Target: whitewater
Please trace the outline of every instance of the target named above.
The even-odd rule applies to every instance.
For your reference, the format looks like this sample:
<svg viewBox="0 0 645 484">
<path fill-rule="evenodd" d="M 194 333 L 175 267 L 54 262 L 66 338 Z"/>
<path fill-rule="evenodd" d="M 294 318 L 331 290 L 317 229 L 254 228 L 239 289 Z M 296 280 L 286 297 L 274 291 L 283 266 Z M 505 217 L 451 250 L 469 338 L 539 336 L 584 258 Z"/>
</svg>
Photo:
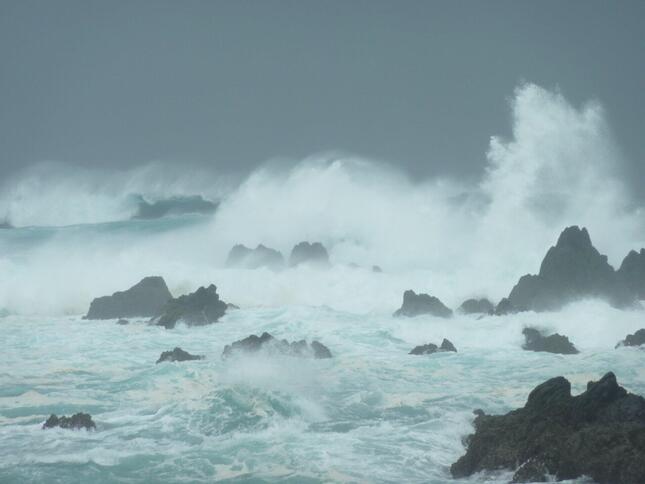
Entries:
<svg viewBox="0 0 645 484">
<path fill-rule="evenodd" d="M 492 137 L 480 180 L 459 180 L 443 177 L 415 181 L 390 164 L 341 153 L 327 153 L 300 160 L 273 160 L 242 179 L 154 163 L 132 170 L 99 173 L 60 163 L 42 163 L 0 183 L 0 218 L 14 227 L 0 232 L 0 482 L 389 482 L 454 482 L 448 469 L 466 450 L 462 439 L 473 431 L 474 408 L 494 415 L 522 406 L 532 388 L 559 374 L 571 381 L 574 395 L 610 370 L 628 391 L 645 396 L 645 350 L 614 347 L 619 340 L 645 326 L 643 309 L 618 310 L 598 300 L 579 301 L 556 312 L 479 316 L 392 318 L 406 289 L 432 294 L 454 309 L 469 297 L 504 298 L 522 274 L 537 272 L 544 255 L 566 225 L 586 226 L 596 247 L 616 268 L 629 250 L 645 247 L 644 212 L 630 192 L 604 111 L 597 101 L 574 107 L 562 94 L 527 83 L 517 88 L 510 102 L 512 132 L 508 138 Z M 126 289 L 147 275 L 163 275 L 174 297 L 214 282 L 222 299 L 241 307 L 210 326 L 164 329 L 134 318 L 129 325 L 81 319 L 93 298 Z M 332 268 L 297 267 L 278 272 L 225 268 L 225 259 L 233 244 L 266 245 L 287 253 L 301 240 L 321 241 L 330 251 Z M 223 346 L 264 330 L 286 340 L 316 339 L 328 346 L 334 357 L 328 360 L 295 359 L 287 356 L 240 356 L 222 361 Z M 149 220 L 133 219 L 140 194 L 148 200 L 197 195 L 220 203 L 213 215 L 185 214 Z M 521 349 L 525 325 L 567 335 L 581 352 L 571 356 L 529 352 Z M 97 431 L 41 430 L 49 414 L 67 414 L 91 412 Z M 205 360 L 155 365 L 160 353 L 175 347 L 206 356 Z M 420 357 L 407 354 L 414 346 L 451 340 L 459 351 Z M 473 476 L 469 481 L 508 482 L 512 472 Z"/>
</svg>

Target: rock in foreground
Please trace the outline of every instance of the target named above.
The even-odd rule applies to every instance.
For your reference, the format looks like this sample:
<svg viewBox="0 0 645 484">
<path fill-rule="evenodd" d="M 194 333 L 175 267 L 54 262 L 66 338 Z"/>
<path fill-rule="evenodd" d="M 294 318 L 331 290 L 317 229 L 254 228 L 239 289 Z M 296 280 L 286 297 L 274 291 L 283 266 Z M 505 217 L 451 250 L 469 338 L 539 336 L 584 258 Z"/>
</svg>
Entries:
<svg viewBox="0 0 645 484">
<path fill-rule="evenodd" d="M 92 419 L 90 414 L 84 413 L 76 413 L 70 417 L 64 416 L 58 417 L 57 415 L 53 414 L 47 419 L 42 428 L 45 429 L 59 427 L 66 429 L 81 429 L 83 428 L 87 430 L 95 429 L 96 426 Z"/>
<path fill-rule="evenodd" d="M 444 305 L 438 298 L 423 293 L 417 294 L 411 290 L 404 291 L 402 307 L 396 311 L 393 316 L 398 317 L 402 316 L 411 317 L 424 314 L 428 314 L 439 317 L 447 318 L 452 316 L 452 310 Z"/>
<path fill-rule="evenodd" d="M 308 242 L 299 242 L 292 250 L 289 260 L 289 266 L 294 267 L 304 263 L 321 267 L 330 267 L 329 255 L 327 249 L 319 242 L 310 243 Z"/>
<path fill-rule="evenodd" d="M 226 263 L 226 267 L 233 267 L 249 269 L 256 269 L 264 267 L 274 270 L 281 270 L 284 266 L 284 257 L 279 251 L 269 248 L 261 244 L 254 249 L 251 249 L 239 243 L 233 247 L 229 253 Z"/>
<path fill-rule="evenodd" d="M 176 346 L 172 351 L 168 351 L 162 352 L 159 358 L 156 362 L 156 364 L 163 362 L 180 362 L 185 361 L 200 360 L 206 358 L 202 355 L 194 355 L 187 352 Z"/>
<path fill-rule="evenodd" d="M 485 314 L 494 313 L 495 307 L 492 302 L 485 298 L 479 299 L 469 299 L 463 302 L 459 308 L 459 312 L 466 314 Z"/>
<path fill-rule="evenodd" d="M 524 407 L 501 416 L 489 416 L 478 410 L 474 423 L 476 432 L 468 437 L 466 454 L 451 466 L 451 475 L 456 478 L 463 478 L 481 471 L 506 469 L 516 471 L 512 482 L 544 482 L 550 474 L 558 480 L 573 479 L 588 476 L 600 483 L 645 483 L 645 399 L 629 393 L 617 384 L 614 373 L 607 373 L 599 382 L 588 382 L 587 391 L 575 397 L 571 396 L 571 385 L 564 377 L 557 377 L 542 383 L 531 392 Z"/>
<path fill-rule="evenodd" d="M 645 345 L 645 328 L 637 330 L 634 334 L 627 335 L 625 339 L 620 342 L 616 345 L 616 348 L 620 346 L 638 346 Z"/>
<path fill-rule="evenodd" d="M 194 292 L 168 301 L 161 311 L 161 315 L 151 320 L 152 324 L 163 326 L 167 329 L 174 328 L 177 322 L 181 321 L 188 325 L 204 325 L 216 322 L 221 317 L 225 314 L 228 305 L 218 297 L 216 286 L 212 284 L 207 287 L 201 287 Z"/>
<path fill-rule="evenodd" d="M 442 343 L 440 347 L 432 343 L 429 343 L 425 345 L 418 346 L 412 349 L 409 354 L 414 355 L 419 355 L 432 354 L 438 352 L 457 352 L 457 351 L 453 344 L 447 339 L 443 339 Z"/>
<path fill-rule="evenodd" d="M 225 347 L 222 356 L 224 358 L 228 357 L 237 352 L 248 353 L 255 353 L 261 351 L 299 357 L 311 357 L 317 359 L 323 359 L 332 357 L 330 350 L 323 344 L 315 340 L 309 345 L 305 340 L 295 341 L 291 343 L 284 339 L 280 340 L 274 338 L 271 334 L 264 332 L 261 336 L 251 335 L 246 338 L 235 342 Z"/>
<path fill-rule="evenodd" d="M 119 291 L 110 296 L 105 296 L 93 299 L 88 312 L 84 319 L 113 319 L 135 317 L 152 317 L 158 315 L 163 307 L 172 297 L 163 278 L 158 276 L 151 276 L 143 279 L 138 283 L 126 291 Z"/>
<path fill-rule="evenodd" d="M 523 333 L 525 337 L 525 344 L 523 345 L 523 349 L 531 351 L 542 352 L 547 352 L 561 354 L 577 354 L 579 352 L 566 336 L 561 335 L 557 333 L 545 336 L 538 330 L 533 328 L 524 328 Z"/>
</svg>

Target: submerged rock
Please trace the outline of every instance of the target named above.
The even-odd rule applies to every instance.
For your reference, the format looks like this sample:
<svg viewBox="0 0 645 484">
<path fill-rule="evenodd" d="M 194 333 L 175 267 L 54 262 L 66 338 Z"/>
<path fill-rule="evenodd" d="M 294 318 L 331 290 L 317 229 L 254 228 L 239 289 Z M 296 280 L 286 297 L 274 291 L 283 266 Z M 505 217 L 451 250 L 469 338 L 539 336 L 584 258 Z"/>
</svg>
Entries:
<svg viewBox="0 0 645 484">
<path fill-rule="evenodd" d="M 453 478 L 463 478 L 481 471 L 506 469 L 516 471 L 513 482 L 527 482 L 544 481 L 548 475 L 553 475 L 557 480 L 576 479 L 586 475 L 600 483 L 645 483 L 645 399 L 629 393 L 617 384 L 615 375 L 610 372 L 597 382 L 589 382 L 585 393 L 572 397 L 570 382 L 562 377 L 553 378 L 536 387 L 529 395 L 526 405 L 505 415 L 489 416 L 480 411 L 474 421 L 475 433 L 468 437 L 466 454 L 450 467 Z"/>
<path fill-rule="evenodd" d="M 163 278 L 158 276 L 146 277 L 126 291 L 115 292 L 113 295 L 96 298 L 92 301 L 88 312 L 84 319 L 110 319 L 134 317 L 152 317 L 158 315 L 163 307 L 172 297 Z"/>
<path fill-rule="evenodd" d="M 126 319 L 119 319 L 117 322 L 118 325 L 128 325 L 129 323 L 130 322 Z"/>
<path fill-rule="evenodd" d="M 323 344 L 315 340 L 310 345 L 304 340 L 289 342 L 283 339 L 280 341 L 265 331 L 261 336 L 251 335 L 243 339 L 226 346 L 222 354 L 223 358 L 229 357 L 234 353 L 240 352 L 247 353 L 255 353 L 260 351 L 264 351 L 292 356 L 305 357 L 311 357 L 317 359 L 323 359 L 332 357 L 330 350 Z"/>
<path fill-rule="evenodd" d="M 381 267 L 377 265 L 373 265 L 372 268 L 372 272 L 377 273 L 381 273 L 383 272 Z"/>
<path fill-rule="evenodd" d="M 625 339 L 619 342 L 616 346 L 617 349 L 620 346 L 640 346 L 645 344 L 645 328 L 637 330 L 634 334 L 628 334 Z"/>
<path fill-rule="evenodd" d="M 640 252 L 632 251 L 626 256 L 617 272 L 618 276 L 622 283 L 626 286 L 635 294 L 638 299 L 645 299 L 645 249 L 641 249 Z"/>
<path fill-rule="evenodd" d="M 257 269 L 262 267 L 266 267 L 273 270 L 281 270 L 284 266 L 284 257 L 279 251 L 269 248 L 261 244 L 254 249 L 251 249 L 239 243 L 233 247 L 229 253 L 226 263 L 226 267 L 234 267 L 250 269 Z"/>
<path fill-rule="evenodd" d="M 196 360 L 200 360 L 206 358 L 202 355 L 194 355 L 187 352 L 176 346 L 172 351 L 168 351 L 162 352 L 159 358 L 156 362 L 157 364 L 163 362 L 178 362 Z"/>
<path fill-rule="evenodd" d="M 561 354 L 577 354 L 579 352 L 566 336 L 561 335 L 557 333 L 546 336 L 536 329 L 532 328 L 524 328 L 523 333 L 525 337 L 525 343 L 522 349 L 539 352 L 547 352 Z"/>
<path fill-rule="evenodd" d="M 432 343 L 429 343 L 425 345 L 414 347 L 408 354 L 415 355 L 419 355 L 432 354 L 438 352 L 457 352 L 457 351 L 453 344 L 447 339 L 443 339 L 442 343 L 440 347 Z"/>
<path fill-rule="evenodd" d="M 459 308 L 459 311 L 465 314 L 488 314 L 494 312 L 495 308 L 492 302 L 485 298 L 479 299 L 469 299 L 463 302 Z"/>
<path fill-rule="evenodd" d="M 299 265 L 305 263 L 317 266 L 326 267 L 330 266 L 329 255 L 326 248 L 321 243 L 317 242 L 312 243 L 306 242 L 299 242 L 292 250 L 289 260 L 289 266 L 294 267 Z"/>
<path fill-rule="evenodd" d="M 634 303 L 635 295 L 625 284 L 607 261 L 607 257 L 601 254 L 593 247 L 587 229 L 572 226 L 565 229 L 560 235 L 556 245 L 550 248 L 542 262 L 539 273 L 535 275 L 523 275 L 508 295 L 508 308 L 503 312 L 498 305 L 498 313 L 529 310 L 538 311 L 556 310 L 573 301 L 591 297 L 605 299 L 613 306 L 621 308 Z"/>
<path fill-rule="evenodd" d="M 398 317 L 402 316 L 411 317 L 424 314 L 428 314 L 439 317 L 447 318 L 452 316 L 452 310 L 444 305 L 438 298 L 423 293 L 417 294 L 412 290 L 405 290 L 403 297 L 403 302 L 401 308 L 396 311 L 393 316 Z"/>
<path fill-rule="evenodd" d="M 81 429 L 83 428 L 87 430 L 95 429 L 96 426 L 92 419 L 91 415 L 86 413 L 76 413 L 70 417 L 64 416 L 59 417 L 53 413 L 42 426 L 43 429 L 58 427 L 66 429 Z"/>
<path fill-rule="evenodd" d="M 216 322 L 225 314 L 228 305 L 218 297 L 216 286 L 212 284 L 207 287 L 201 287 L 194 292 L 168 301 L 161 311 L 161 315 L 152 319 L 151 323 L 156 325 L 163 326 L 167 329 L 174 328 L 177 322 L 181 321 L 188 325 L 204 325 Z"/>
</svg>

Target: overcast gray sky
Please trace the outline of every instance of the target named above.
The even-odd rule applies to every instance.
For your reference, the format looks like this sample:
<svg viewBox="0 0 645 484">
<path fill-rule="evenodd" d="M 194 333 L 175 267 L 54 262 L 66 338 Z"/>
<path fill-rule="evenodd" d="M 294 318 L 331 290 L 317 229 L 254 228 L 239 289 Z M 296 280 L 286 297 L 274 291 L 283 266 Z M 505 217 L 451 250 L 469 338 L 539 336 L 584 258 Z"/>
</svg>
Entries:
<svg viewBox="0 0 645 484">
<path fill-rule="evenodd" d="M 614 134 L 638 182 L 645 183 L 645 1 L 444 1 L 182 1 L 0 0 L 0 176 L 37 161 L 54 160 L 93 166 L 125 167 L 153 160 L 212 164 L 227 171 L 245 171 L 271 157 L 303 157 L 320 151 L 340 150 L 397 163 L 415 175 L 479 176 L 491 134 L 509 134 L 508 98 L 523 79 L 550 88 L 559 86 L 567 98 L 577 104 L 594 97 L 605 106 Z"/>
</svg>

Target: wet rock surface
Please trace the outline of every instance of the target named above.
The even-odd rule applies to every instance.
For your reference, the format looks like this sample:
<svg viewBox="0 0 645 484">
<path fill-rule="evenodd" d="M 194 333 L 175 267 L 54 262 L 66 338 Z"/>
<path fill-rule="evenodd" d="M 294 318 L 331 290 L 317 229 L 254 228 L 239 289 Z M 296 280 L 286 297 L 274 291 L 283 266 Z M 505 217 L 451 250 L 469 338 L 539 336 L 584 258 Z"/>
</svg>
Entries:
<svg viewBox="0 0 645 484">
<path fill-rule="evenodd" d="M 572 397 L 570 382 L 562 377 L 553 378 L 537 386 L 529 395 L 526 405 L 505 415 L 489 416 L 478 410 L 474 423 L 475 432 L 466 439 L 467 453 L 451 466 L 451 475 L 456 478 L 463 478 L 481 471 L 506 469 L 516 471 L 512 482 L 541 482 L 553 475 L 557 480 L 574 479 L 587 475 L 599 483 L 645 483 L 645 399 L 629 393 L 617 384 L 615 375 L 610 372 L 596 382 L 589 382 L 585 393 Z"/>
<path fill-rule="evenodd" d="M 283 255 L 278 251 L 260 244 L 255 249 L 251 249 L 239 243 L 233 247 L 229 253 L 226 263 L 226 267 L 233 267 L 251 269 L 257 269 L 264 267 L 274 270 L 279 270 L 284 268 L 285 263 Z"/>
<path fill-rule="evenodd" d="M 158 315 L 163 307 L 172 297 L 163 278 L 158 276 L 151 276 L 143 279 L 128 290 L 116 292 L 110 296 L 105 296 L 93 299 L 88 312 L 84 319 L 111 319 L 135 317 L 152 317 Z"/>
<path fill-rule="evenodd" d="M 310 243 L 308 242 L 299 242 L 292 250 L 289 260 L 289 266 L 294 267 L 303 264 L 307 264 L 320 267 L 329 267 L 330 265 L 329 255 L 327 249 L 319 242 Z"/>
<path fill-rule="evenodd" d="M 619 342 L 616 346 L 616 348 L 623 346 L 638 346 L 645 345 L 645 328 L 637 330 L 634 334 L 628 334 L 625 339 Z"/>
<path fill-rule="evenodd" d="M 331 358 L 332 354 L 326 346 L 315 340 L 309 345 L 305 340 L 290 342 L 284 339 L 279 340 L 265 331 L 261 336 L 251 335 L 243 339 L 226 346 L 222 354 L 222 358 L 226 358 L 236 353 L 256 353 L 261 351 L 292 356 L 305 357 L 309 357 L 317 359 Z"/>
<path fill-rule="evenodd" d="M 556 310 L 571 302 L 585 298 L 600 298 L 606 300 L 615 307 L 623 308 L 635 304 L 635 294 L 607 261 L 607 257 L 600 254 L 592 244 L 587 229 L 572 226 L 565 229 L 560 235 L 557 244 L 549 249 L 541 264 L 540 270 L 537 275 L 528 274 L 521 277 L 510 293 L 506 301 L 501 301 L 495 312 L 501 314 L 526 310 L 541 311 Z"/>
<path fill-rule="evenodd" d="M 642 300 L 645 299 L 645 249 L 641 248 L 639 253 L 633 250 L 626 256 L 617 272 L 619 278 L 624 285 L 635 294 L 637 298 Z"/>
<path fill-rule="evenodd" d="M 70 429 L 74 430 L 81 429 L 91 430 L 96 428 L 96 426 L 92 419 L 91 415 L 83 412 L 74 414 L 70 417 L 64 416 L 58 417 L 57 415 L 53 414 L 47 419 L 42 428 L 46 429 L 58 427 L 66 429 Z"/>
<path fill-rule="evenodd" d="M 464 314 L 488 314 L 494 312 L 496 306 L 486 298 L 482 298 L 480 299 L 469 299 L 463 302 L 459 308 L 459 311 Z"/>
<path fill-rule="evenodd" d="M 438 346 L 432 343 L 429 343 L 425 345 L 421 345 L 414 348 L 408 354 L 415 355 L 422 355 L 431 354 L 439 352 L 457 352 L 457 350 L 453 344 L 447 339 L 443 339 L 443 340 L 440 346 Z"/>
<path fill-rule="evenodd" d="M 403 316 L 412 317 L 419 315 L 427 314 L 439 317 L 447 318 L 452 316 L 452 310 L 444 305 L 438 298 L 423 293 L 417 294 L 412 290 L 404 291 L 402 307 L 396 311 L 392 316 L 399 317 Z"/>
<path fill-rule="evenodd" d="M 172 351 L 168 351 L 162 352 L 159 358 L 156 362 L 157 364 L 163 362 L 179 362 L 197 360 L 201 360 L 205 358 L 203 355 L 194 355 L 189 353 L 178 347 L 175 347 Z"/>
<path fill-rule="evenodd" d="M 210 324 L 218 321 L 225 313 L 227 309 L 227 304 L 219 298 L 216 286 L 212 284 L 207 287 L 201 287 L 194 292 L 168 301 L 161 311 L 161 315 L 151 320 L 152 324 L 162 326 L 168 329 L 172 329 L 180 321 L 187 325 L 194 326 Z"/>
<path fill-rule="evenodd" d="M 579 352 L 566 336 L 561 335 L 557 333 L 545 336 L 538 330 L 534 328 L 524 328 L 523 333 L 525 338 L 525 342 L 522 347 L 527 351 L 546 352 L 561 354 L 577 354 Z"/>
</svg>

